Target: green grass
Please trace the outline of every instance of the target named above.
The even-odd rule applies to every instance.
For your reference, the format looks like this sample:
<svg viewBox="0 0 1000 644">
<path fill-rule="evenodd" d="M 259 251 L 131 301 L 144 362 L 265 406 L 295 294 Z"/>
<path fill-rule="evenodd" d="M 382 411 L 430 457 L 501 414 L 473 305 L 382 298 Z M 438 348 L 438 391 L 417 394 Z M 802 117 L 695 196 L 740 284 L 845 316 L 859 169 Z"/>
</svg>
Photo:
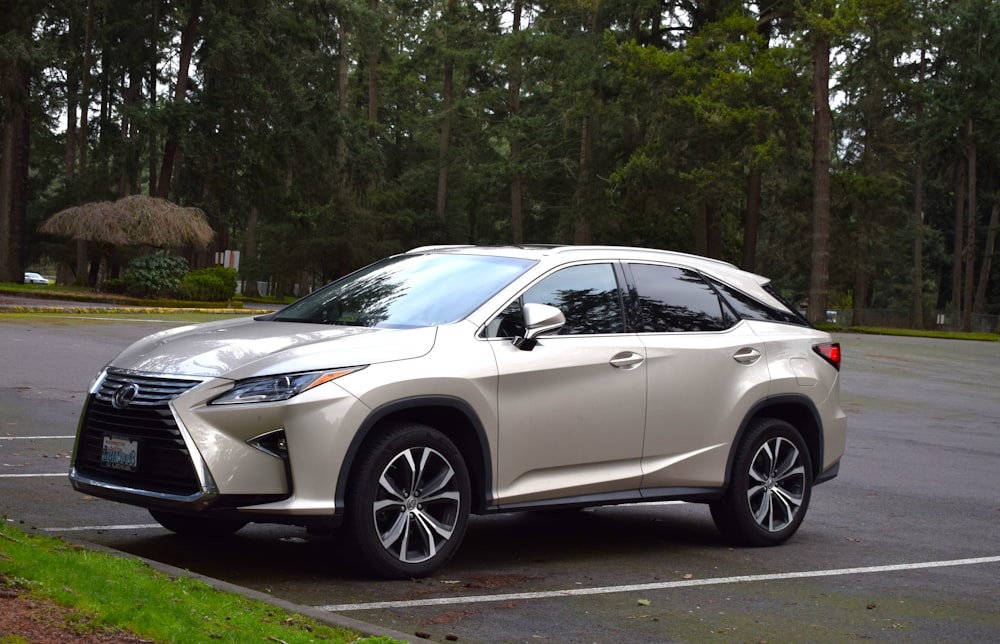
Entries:
<svg viewBox="0 0 1000 644">
<path fill-rule="evenodd" d="M 46 324 L 58 326 L 96 324 L 113 321 L 126 322 L 158 322 L 197 323 L 241 318 L 259 313 L 251 310 L 220 312 L 206 312 L 191 310 L 159 310 L 155 312 L 145 309 L 123 312 L 109 312 L 105 310 L 78 309 L 60 310 L 46 310 L 40 311 L 20 312 L 0 311 L 0 322 L 24 323 L 28 321 L 38 324 Z"/>
<path fill-rule="evenodd" d="M 52 283 L 46 285 L 0 282 L 0 295 L 31 297 L 43 299 L 59 299 L 73 301 L 119 302 L 126 301 L 139 303 L 154 306 L 159 302 L 155 300 L 141 300 L 123 295 L 119 295 L 100 292 L 89 286 L 59 285 Z M 235 295 L 231 304 L 237 306 L 243 303 L 249 305 L 260 303 L 283 305 L 293 302 L 298 298 L 291 296 L 265 296 L 247 297 L 240 295 Z"/>
<path fill-rule="evenodd" d="M 43 285 L 0 283 L 0 295 L 19 297 L 28 297 L 42 301 L 47 300 L 56 300 L 85 303 L 94 302 L 125 307 L 170 308 L 235 309 L 242 308 L 244 304 L 243 298 L 235 297 L 230 302 L 195 302 L 180 300 L 160 300 L 142 299 L 123 295 L 98 292 L 91 288 L 57 285 Z"/>
<path fill-rule="evenodd" d="M 930 338 L 981 341 L 1000 341 L 1000 334 L 994 333 L 946 331 L 880 327 L 841 327 L 834 325 L 822 325 L 818 327 L 829 332 L 840 332 L 864 334 Z"/>
<path fill-rule="evenodd" d="M 4 523 L 0 528 L 0 585 L 24 589 L 36 598 L 52 600 L 73 610 L 75 626 L 91 629 L 112 628 L 125 630 L 158 642 L 218 641 L 229 642 L 262 641 L 289 642 L 393 642 L 386 638 L 364 638 L 359 633 L 318 623 L 306 617 L 287 612 L 269 604 L 217 590 L 204 583 L 185 576 L 173 578 L 152 569 L 140 560 L 89 550 L 55 538 L 24 532 Z"/>
</svg>

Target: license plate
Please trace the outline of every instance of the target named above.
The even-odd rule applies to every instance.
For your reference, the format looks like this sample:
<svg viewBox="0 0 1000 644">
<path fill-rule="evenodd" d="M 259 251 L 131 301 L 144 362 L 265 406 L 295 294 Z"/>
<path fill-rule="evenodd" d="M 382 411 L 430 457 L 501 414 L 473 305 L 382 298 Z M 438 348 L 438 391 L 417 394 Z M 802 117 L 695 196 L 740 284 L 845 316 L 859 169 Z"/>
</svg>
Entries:
<svg viewBox="0 0 1000 644">
<path fill-rule="evenodd" d="M 138 464 L 138 442 L 127 438 L 105 435 L 103 441 L 101 456 L 101 466 L 110 469 L 129 471 L 136 471 Z"/>
</svg>

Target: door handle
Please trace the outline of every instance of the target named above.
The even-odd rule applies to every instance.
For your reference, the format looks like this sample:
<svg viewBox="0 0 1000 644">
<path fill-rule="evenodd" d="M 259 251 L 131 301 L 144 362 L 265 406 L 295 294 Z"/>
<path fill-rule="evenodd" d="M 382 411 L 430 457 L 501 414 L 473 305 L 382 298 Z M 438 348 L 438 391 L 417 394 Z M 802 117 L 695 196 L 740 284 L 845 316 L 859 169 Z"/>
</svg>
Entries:
<svg viewBox="0 0 1000 644">
<path fill-rule="evenodd" d="M 733 356 L 734 360 L 742 364 L 752 364 L 758 361 L 762 356 L 761 352 L 754 348 L 750 347 L 746 347 L 737 351 Z"/>
<path fill-rule="evenodd" d="M 608 362 L 613 366 L 620 369 L 629 369 L 637 366 L 644 361 L 644 357 L 637 353 L 629 351 L 617 354 Z"/>
</svg>

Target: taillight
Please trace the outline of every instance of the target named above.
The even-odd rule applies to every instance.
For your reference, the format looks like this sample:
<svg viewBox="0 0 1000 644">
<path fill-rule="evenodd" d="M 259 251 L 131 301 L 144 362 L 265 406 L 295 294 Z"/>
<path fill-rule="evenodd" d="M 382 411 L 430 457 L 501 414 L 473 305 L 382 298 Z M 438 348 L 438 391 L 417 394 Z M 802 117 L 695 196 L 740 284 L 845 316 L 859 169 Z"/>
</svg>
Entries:
<svg viewBox="0 0 1000 644">
<path fill-rule="evenodd" d="M 826 343 L 813 346 L 813 350 L 832 365 L 838 370 L 840 369 L 841 361 L 841 351 L 840 344 L 836 342 L 831 343 Z"/>
</svg>

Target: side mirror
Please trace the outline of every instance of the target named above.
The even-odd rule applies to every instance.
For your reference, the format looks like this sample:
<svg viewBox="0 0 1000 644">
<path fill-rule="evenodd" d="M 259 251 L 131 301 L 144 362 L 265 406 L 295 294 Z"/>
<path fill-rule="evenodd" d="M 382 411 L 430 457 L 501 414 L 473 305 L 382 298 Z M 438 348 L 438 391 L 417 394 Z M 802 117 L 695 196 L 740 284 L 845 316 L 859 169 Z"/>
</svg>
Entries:
<svg viewBox="0 0 1000 644">
<path fill-rule="evenodd" d="M 523 317 L 525 325 L 525 333 L 523 337 L 514 337 L 513 344 L 520 349 L 528 351 L 532 350 L 537 343 L 538 336 L 560 329 L 566 322 L 565 315 L 557 307 L 536 303 L 526 303 L 523 307 Z"/>
</svg>

